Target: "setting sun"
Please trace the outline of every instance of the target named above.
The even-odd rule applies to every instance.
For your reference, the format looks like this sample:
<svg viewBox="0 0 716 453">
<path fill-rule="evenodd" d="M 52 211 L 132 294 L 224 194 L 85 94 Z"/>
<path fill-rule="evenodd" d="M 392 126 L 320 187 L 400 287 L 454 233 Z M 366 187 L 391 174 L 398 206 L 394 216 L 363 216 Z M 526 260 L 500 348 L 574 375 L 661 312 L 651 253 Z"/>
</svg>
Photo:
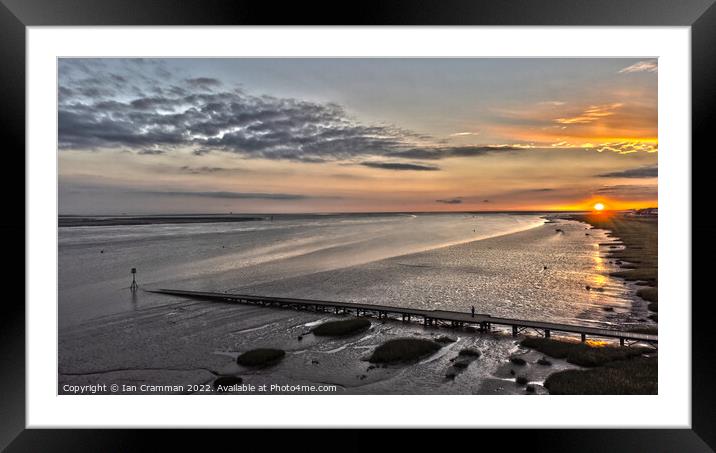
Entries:
<svg viewBox="0 0 716 453">
<path fill-rule="evenodd" d="M 605 207 L 604 204 L 600 203 L 596 203 L 594 206 L 594 210 L 596 211 L 600 211 L 604 210 Z"/>
</svg>

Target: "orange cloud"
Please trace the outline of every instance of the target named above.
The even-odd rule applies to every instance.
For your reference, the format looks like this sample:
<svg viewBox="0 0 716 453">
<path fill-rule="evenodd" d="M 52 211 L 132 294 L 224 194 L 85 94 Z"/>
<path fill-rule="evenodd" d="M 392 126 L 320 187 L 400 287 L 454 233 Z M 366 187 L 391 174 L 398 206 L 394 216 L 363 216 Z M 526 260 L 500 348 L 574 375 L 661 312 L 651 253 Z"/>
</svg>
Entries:
<svg viewBox="0 0 716 453">
<path fill-rule="evenodd" d="M 629 154 L 639 152 L 653 153 L 658 151 L 658 145 L 656 141 L 652 142 L 648 141 L 622 141 L 618 142 L 610 142 L 602 143 L 596 146 L 591 146 L 599 152 L 609 151 L 621 154 Z"/>
<path fill-rule="evenodd" d="M 612 103 L 614 104 L 600 105 L 593 105 L 583 111 L 580 115 L 564 118 L 558 118 L 553 121 L 559 124 L 585 124 L 594 122 L 605 117 L 614 115 L 616 110 L 622 107 L 623 103 Z"/>
<path fill-rule="evenodd" d="M 484 128 L 486 136 L 497 137 L 527 143 L 534 147 L 591 148 L 600 151 L 609 151 L 625 154 L 636 152 L 658 152 L 657 112 L 655 104 L 639 99 L 627 101 L 575 107 L 541 103 L 524 110 L 502 110 L 494 122 Z"/>
</svg>

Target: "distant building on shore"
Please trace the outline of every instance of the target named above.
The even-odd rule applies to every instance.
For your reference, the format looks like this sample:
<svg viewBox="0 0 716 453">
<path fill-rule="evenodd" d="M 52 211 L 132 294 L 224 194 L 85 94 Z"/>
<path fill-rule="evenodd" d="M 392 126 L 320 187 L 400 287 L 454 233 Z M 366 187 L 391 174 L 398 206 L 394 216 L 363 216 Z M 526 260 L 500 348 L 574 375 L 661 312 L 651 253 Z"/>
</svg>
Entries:
<svg viewBox="0 0 716 453">
<path fill-rule="evenodd" d="M 653 208 L 635 209 L 631 210 L 627 212 L 627 215 L 633 216 L 646 217 L 658 217 L 658 208 L 654 207 Z"/>
</svg>

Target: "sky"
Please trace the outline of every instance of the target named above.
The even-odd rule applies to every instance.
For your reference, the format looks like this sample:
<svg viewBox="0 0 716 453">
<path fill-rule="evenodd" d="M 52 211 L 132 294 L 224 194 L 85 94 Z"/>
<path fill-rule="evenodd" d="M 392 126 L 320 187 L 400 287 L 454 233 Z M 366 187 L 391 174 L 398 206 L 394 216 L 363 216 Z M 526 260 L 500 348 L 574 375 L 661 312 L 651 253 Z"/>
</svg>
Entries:
<svg viewBox="0 0 716 453">
<path fill-rule="evenodd" d="M 542 210 L 584 210 L 601 201 L 609 210 L 657 206 L 658 135 L 657 130 L 657 61 L 652 59 L 599 58 L 565 59 L 527 58 L 241 58 L 205 59 L 60 59 L 58 65 L 58 114 L 59 214 L 67 215 L 202 213 L 383 212 Z"/>
</svg>

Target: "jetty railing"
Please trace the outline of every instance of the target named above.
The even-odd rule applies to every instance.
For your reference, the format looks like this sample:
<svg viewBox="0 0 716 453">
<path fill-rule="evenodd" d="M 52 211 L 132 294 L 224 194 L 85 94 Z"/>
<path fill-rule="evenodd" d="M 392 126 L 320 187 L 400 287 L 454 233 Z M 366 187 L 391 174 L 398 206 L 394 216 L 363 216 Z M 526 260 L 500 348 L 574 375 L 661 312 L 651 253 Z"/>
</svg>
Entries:
<svg viewBox="0 0 716 453">
<path fill-rule="evenodd" d="M 622 346 L 643 343 L 656 346 L 658 342 L 658 335 L 636 332 L 613 330 L 594 327 L 530 320 L 496 317 L 486 314 L 474 314 L 443 310 L 428 310 L 406 307 L 380 305 L 346 302 L 236 294 L 225 292 L 210 292 L 169 289 L 148 290 L 148 292 L 199 299 L 251 305 L 257 305 L 304 310 L 311 310 L 319 312 L 353 313 L 357 316 L 374 316 L 381 320 L 393 315 L 401 317 L 403 321 L 408 322 L 416 318 L 426 326 L 448 324 L 453 327 L 473 326 L 482 332 L 490 331 L 494 325 L 511 328 L 513 337 L 527 330 L 532 330 L 547 338 L 554 332 L 580 335 L 581 341 L 585 342 L 587 338 L 601 338 L 618 339 Z"/>
</svg>

